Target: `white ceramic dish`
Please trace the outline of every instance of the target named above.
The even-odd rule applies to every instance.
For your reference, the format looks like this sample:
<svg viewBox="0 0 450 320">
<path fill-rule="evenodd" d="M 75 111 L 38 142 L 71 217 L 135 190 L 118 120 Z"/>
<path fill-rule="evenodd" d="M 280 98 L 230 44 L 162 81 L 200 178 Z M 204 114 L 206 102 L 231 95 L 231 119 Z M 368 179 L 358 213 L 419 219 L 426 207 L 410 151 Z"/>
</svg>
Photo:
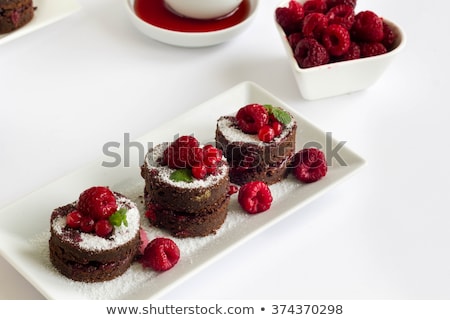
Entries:
<svg viewBox="0 0 450 320">
<path fill-rule="evenodd" d="M 310 68 L 300 68 L 293 55 L 292 49 L 283 30 L 275 20 L 275 24 L 280 36 L 297 85 L 303 97 L 308 100 L 313 100 L 346 94 L 366 89 L 371 86 L 380 79 L 382 75 L 397 55 L 404 47 L 406 43 L 406 35 L 400 27 L 387 19 L 383 20 L 395 29 L 398 35 L 396 47 L 391 51 L 382 55 L 353 60 L 328 64 Z M 284 1 L 277 7 L 287 7 L 290 1 Z M 305 0 L 299 0 L 299 2 L 305 2 Z M 356 7 L 355 12 L 359 12 Z"/>
<path fill-rule="evenodd" d="M 230 40 L 242 32 L 247 28 L 254 16 L 258 7 L 259 0 L 249 0 L 250 4 L 250 11 L 245 20 L 229 27 L 214 31 L 202 32 L 190 32 L 176 31 L 156 26 L 141 19 L 135 12 L 134 5 L 135 0 L 125 0 L 126 11 L 131 21 L 135 28 L 145 35 L 157 41 L 176 46 L 185 47 L 203 47 L 216 45 Z"/>
<path fill-rule="evenodd" d="M 344 145 L 338 152 L 345 164 L 330 160 L 330 166 L 326 177 L 312 184 L 302 184 L 292 177 L 284 181 L 271 186 L 274 202 L 268 211 L 254 216 L 244 213 L 237 202 L 236 195 L 232 196 L 229 213 L 225 223 L 216 235 L 201 238 L 174 239 L 180 248 L 181 258 L 178 264 L 169 271 L 159 274 L 143 269 L 139 263 L 135 263 L 125 274 L 115 280 L 98 284 L 87 284 L 77 283 L 62 276 L 52 268 L 48 258 L 49 219 L 52 210 L 77 198 L 81 190 L 94 185 L 107 185 L 136 201 L 142 207 L 143 180 L 140 175 L 139 163 L 144 155 L 134 146 L 130 151 L 131 165 L 110 167 L 111 158 L 106 156 L 93 163 L 54 182 L 10 205 L 0 210 L 0 253 L 48 299 L 142 299 L 155 298 L 168 291 L 188 277 L 198 272 L 214 261 L 253 236 L 294 213 L 361 168 L 365 162 L 362 158 Z M 252 82 L 243 82 L 143 136 L 136 141 L 146 147 L 150 141 L 154 144 L 170 141 L 178 134 L 193 134 L 203 143 L 214 141 L 216 121 L 221 115 L 235 113 L 239 107 L 251 103 L 260 103 L 277 105 L 291 112 L 298 122 L 297 149 L 303 148 L 308 144 L 322 145 L 326 153 L 326 144 L 331 142 L 325 133 L 280 100 Z M 157 236 L 168 236 L 163 232 L 148 226 L 148 222 L 143 218 L 143 226 L 146 230 L 150 239 Z M 332 139 L 331 147 L 335 147 L 338 141 Z M 125 154 L 123 150 L 116 153 Z"/>
<path fill-rule="evenodd" d="M 79 10 L 81 6 L 74 0 L 59 0 L 55 1 L 47 0 L 34 0 L 33 3 L 37 9 L 32 20 L 29 23 L 18 29 L 9 33 L 0 35 L 0 45 L 21 37 L 38 30 L 46 26 L 56 22 Z"/>
<path fill-rule="evenodd" d="M 207 0 L 165 0 L 166 5 L 167 5 L 173 10 L 180 15 L 196 19 L 212 19 L 221 17 L 229 14 L 238 7 L 242 0 L 217 0 L 213 1 Z"/>
</svg>

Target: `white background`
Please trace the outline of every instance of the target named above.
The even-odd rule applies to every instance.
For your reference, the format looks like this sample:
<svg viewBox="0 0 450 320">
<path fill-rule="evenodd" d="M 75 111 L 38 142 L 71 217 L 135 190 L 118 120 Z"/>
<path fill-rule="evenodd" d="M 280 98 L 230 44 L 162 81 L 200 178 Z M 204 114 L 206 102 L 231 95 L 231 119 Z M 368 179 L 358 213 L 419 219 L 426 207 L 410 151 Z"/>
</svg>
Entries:
<svg viewBox="0 0 450 320">
<path fill-rule="evenodd" d="M 366 91 L 317 101 L 305 101 L 298 91 L 273 21 L 273 12 L 279 0 L 262 0 L 255 19 L 246 31 L 231 41 L 215 47 L 192 49 L 169 46 L 146 38 L 134 29 L 125 13 L 123 0 L 78 0 L 83 9 L 68 18 L 0 47 L 0 176 L 1 180 L 0 208 L 98 158 L 104 144 L 110 141 L 122 142 L 125 132 L 135 139 L 180 114 L 245 80 L 254 81 L 290 105 L 302 114 L 364 157 L 368 163 L 364 169 L 300 211 L 249 241 L 162 297 L 169 299 L 450 299 L 450 294 L 450 179 L 447 123 L 450 119 L 448 96 L 449 50 L 447 33 L 450 29 L 448 10 L 441 2 L 359 0 L 357 10 L 370 9 L 403 27 L 409 42 L 379 82 Z M 40 299 L 44 297 L 0 256 L 0 299 Z"/>
</svg>

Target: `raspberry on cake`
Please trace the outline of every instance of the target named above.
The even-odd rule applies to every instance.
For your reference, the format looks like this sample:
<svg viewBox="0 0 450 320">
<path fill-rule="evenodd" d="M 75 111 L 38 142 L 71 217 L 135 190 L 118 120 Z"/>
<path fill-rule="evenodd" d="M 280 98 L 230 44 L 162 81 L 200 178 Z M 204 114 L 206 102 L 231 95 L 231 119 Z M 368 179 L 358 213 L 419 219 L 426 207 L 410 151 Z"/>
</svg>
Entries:
<svg viewBox="0 0 450 320">
<path fill-rule="evenodd" d="M 287 176 L 290 161 L 295 151 L 295 144 L 297 124 L 294 118 L 286 111 L 270 105 L 255 104 L 245 105 L 239 109 L 235 116 L 222 116 L 217 121 L 215 137 L 217 148 L 222 150 L 230 166 L 230 181 L 235 184 L 242 185 L 250 181 L 262 181 L 268 184 L 279 182 Z"/>
<path fill-rule="evenodd" d="M 34 9 L 32 0 L 0 0 L 0 34 L 8 33 L 17 29 L 23 26 L 33 19 L 34 13 Z"/>
<path fill-rule="evenodd" d="M 167 230 L 176 237 L 188 237 L 205 236 L 216 232 L 221 226 L 225 220 L 229 201 L 229 192 L 230 184 L 228 175 L 229 169 L 227 161 L 223 158 L 221 150 L 211 145 L 201 146 L 196 138 L 189 136 L 181 136 L 170 144 L 162 143 L 149 150 L 141 167 L 141 175 L 145 181 L 144 197 L 147 210 L 146 215 L 152 225 Z"/>
<path fill-rule="evenodd" d="M 94 186 L 81 193 L 78 200 L 61 207 L 55 209 L 52 213 L 50 221 L 50 231 L 51 235 L 49 240 L 50 260 L 54 267 L 63 275 L 73 280 L 83 282 L 99 282 L 113 279 L 121 275 L 128 269 L 138 253 L 141 244 L 140 237 L 140 214 L 135 204 L 130 200 L 121 194 L 102 186 Z"/>
</svg>

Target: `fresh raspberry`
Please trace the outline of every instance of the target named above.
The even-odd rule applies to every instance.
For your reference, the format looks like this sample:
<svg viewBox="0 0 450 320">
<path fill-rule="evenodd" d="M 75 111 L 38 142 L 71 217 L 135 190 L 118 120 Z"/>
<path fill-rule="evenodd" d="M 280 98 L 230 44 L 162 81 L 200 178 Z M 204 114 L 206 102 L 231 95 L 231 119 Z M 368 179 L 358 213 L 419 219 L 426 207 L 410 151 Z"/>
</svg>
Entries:
<svg viewBox="0 0 450 320">
<path fill-rule="evenodd" d="M 181 136 L 170 144 L 168 148 L 166 148 L 163 154 L 163 164 L 167 164 L 171 168 L 175 169 L 180 168 L 185 168 L 189 167 L 189 161 L 193 162 L 195 157 L 194 156 L 195 154 L 193 150 L 199 146 L 198 140 L 194 137 L 185 135 L 186 136 Z"/>
<path fill-rule="evenodd" d="M 341 25 L 348 30 L 350 30 L 354 22 L 355 18 L 354 10 L 352 6 L 343 4 L 344 5 L 339 5 L 332 8 L 328 11 L 326 15 L 330 24 L 337 24 Z"/>
<path fill-rule="evenodd" d="M 382 40 L 382 44 L 383 44 L 389 52 L 390 49 L 391 51 L 394 46 L 395 42 L 397 38 L 397 35 L 391 27 L 384 21 L 383 22 L 383 31 L 384 35 Z"/>
<path fill-rule="evenodd" d="M 355 20 L 352 27 L 351 31 L 352 35 L 352 39 L 363 42 L 378 42 L 382 41 L 384 35 L 383 28 L 383 21 L 378 15 L 371 11 L 361 11 L 355 15 Z"/>
<path fill-rule="evenodd" d="M 327 5 L 325 1 L 326 0 L 306 0 L 308 1 L 304 2 L 303 7 L 305 16 L 309 14 L 310 13 L 325 13 L 327 9 Z"/>
<path fill-rule="evenodd" d="M 275 132 L 272 126 L 268 125 L 264 125 L 258 132 L 258 136 L 259 140 L 260 140 L 267 143 L 273 140 L 275 136 Z"/>
<path fill-rule="evenodd" d="M 325 30 L 322 37 L 322 41 L 323 45 L 331 56 L 340 56 L 344 54 L 348 51 L 350 44 L 350 35 L 347 29 L 342 26 L 338 24 L 330 24 Z"/>
<path fill-rule="evenodd" d="M 318 66 L 325 64 L 329 62 L 329 55 L 327 51 L 317 40 L 310 38 L 306 38 L 301 40 L 300 40 L 296 47 L 294 52 L 294 56 L 297 62 L 301 68 L 308 68 Z"/>
<path fill-rule="evenodd" d="M 253 181 L 247 183 L 240 187 L 238 195 L 238 201 L 242 208 L 248 213 L 252 214 L 256 214 L 265 211 L 269 209 L 271 205 L 273 200 L 270 189 L 267 184 L 261 181 Z"/>
<path fill-rule="evenodd" d="M 327 172 L 327 164 L 324 153 L 318 149 L 314 148 L 307 148 L 301 150 L 297 152 L 294 158 L 294 164 L 293 173 L 296 178 L 301 181 L 307 183 L 315 182 L 325 176 Z"/>
<path fill-rule="evenodd" d="M 386 53 L 387 51 L 383 44 L 382 43 L 374 42 L 371 42 L 367 43 L 361 43 L 359 44 L 361 53 L 361 57 L 368 57 L 380 55 Z"/>
<path fill-rule="evenodd" d="M 340 5 L 348 5 L 355 9 L 357 1 L 357 0 L 326 0 L 328 10 L 329 10 L 334 7 Z"/>
<path fill-rule="evenodd" d="M 304 37 L 309 37 L 317 39 L 320 39 L 323 32 L 325 30 L 328 25 L 328 20 L 327 16 L 322 13 L 311 13 L 307 15 L 306 15 L 303 21 L 303 23 L 302 32 Z"/>
<path fill-rule="evenodd" d="M 269 116 L 267 109 L 263 105 L 257 104 L 249 104 L 239 109 L 236 115 L 236 119 L 239 127 L 244 133 L 253 134 L 258 133 L 259 129 L 268 123 Z"/>
<path fill-rule="evenodd" d="M 294 0 L 291 0 L 288 5 L 288 7 L 279 7 L 275 10 L 275 14 L 276 20 L 286 34 L 287 35 L 301 30 L 301 21 L 304 16 L 304 12 L 302 4 Z"/>
<path fill-rule="evenodd" d="M 141 261 L 144 267 L 152 268 L 155 271 L 165 271 L 171 269 L 179 261 L 180 255 L 180 251 L 176 243 L 172 240 L 168 238 L 159 237 L 152 240 L 147 246 L 144 251 L 144 254 Z"/>
<path fill-rule="evenodd" d="M 346 61 L 350 60 L 359 59 L 361 56 L 360 49 L 359 45 L 354 42 L 351 42 L 349 48 L 347 52 L 338 58 L 338 61 Z"/>
<path fill-rule="evenodd" d="M 293 33 L 288 36 L 287 39 L 288 42 L 290 47 L 294 50 L 297 44 L 303 37 L 303 36 L 302 32 L 295 32 L 297 33 Z"/>
<path fill-rule="evenodd" d="M 105 238 L 109 236 L 112 232 L 113 231 L 113 227 L 111 223 L 107 220 L 100 220 L 96 222 L 94 227 L 95 233 L 97 236 Z"/>
<path fill-rule="evenodd" d="M 82 216 L 80 212 L 76 210 L 73 211 L 66 215 L 66 225 L 71 228 L 78 229 L 80 228 L 80 224 L 81 222 Z"/>
<path fill-rule="evenodd" d="M 108 219 L 113 213 L 117 211 L 117 205 L 115 197 L 113 193 L 109 188 L 101 186 L 96 186 L 88 189 L 82 192 L 79 197 L 77 205 L 77 209 L 84 215 L 87 215 L 93 218 L 95 221 L 104 219 Z"/>
</svg>

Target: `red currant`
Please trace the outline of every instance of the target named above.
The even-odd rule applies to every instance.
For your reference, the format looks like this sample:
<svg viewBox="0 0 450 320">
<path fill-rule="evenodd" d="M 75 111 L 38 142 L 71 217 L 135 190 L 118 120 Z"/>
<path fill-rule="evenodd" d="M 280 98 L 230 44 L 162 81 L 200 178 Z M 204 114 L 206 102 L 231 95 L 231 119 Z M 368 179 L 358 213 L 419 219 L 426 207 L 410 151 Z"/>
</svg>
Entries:
<svg viewBox="0 0 450 320">
<path fill-rule="evenodd" d="M 93 218 L 88 216 L 85 216 L 84 218 L 83 216 L 80 222 L 80 230 L 84 232 L 89 233 L 93 231 L 94 230 L 95 222 Z"/>
<path fill-rule="evenodd" d="M 214 165 L 222 159 L 222 151 L 219 149 L 211 145 L 206 145 L 203 149 L 203 161 L 205 165 L 209 166 Z"/>
<path fill-rule="evenodd" d="M 107 220 L 100 220 L 95 223 L 95 231 L 96 235 L 102 237 L 106 238 L 107 237 L 112 233 L 113 229 L 113 227 L 111 223 Z"/>
<path fill-rule="evenodd" d="M 77 210 L 70 212 L 66 217 L 66 223 L 68 227 L 76 229 L 79 229 L 82 217 L 81 213 L 78 211 Z"/>
<path fill-rule="evenodd" d="M 274 121 L 273 123 L 272 121 L 272 127 L 274 131 L 275 137 L 279 136 L 282 132 L 283 128 L 283 125 L 278 121 Z"/>
<path fill-rule="evenodd" d="M 271 125 L 264 125 L 258 132 L 258 137 L 261 141 L 265 142 L 269 142 L 273 140 L 275 136 L 275 132 Z"/>
<path fill-rule="evenodd" d="M 207 172 L 207 169 L 205 165 L 201 164 L 200 164 L 192 167 L 191 172 L 192 170 L 192 176 L 197 179 L 202 179 L 206 176 Z"/>
</svg>

